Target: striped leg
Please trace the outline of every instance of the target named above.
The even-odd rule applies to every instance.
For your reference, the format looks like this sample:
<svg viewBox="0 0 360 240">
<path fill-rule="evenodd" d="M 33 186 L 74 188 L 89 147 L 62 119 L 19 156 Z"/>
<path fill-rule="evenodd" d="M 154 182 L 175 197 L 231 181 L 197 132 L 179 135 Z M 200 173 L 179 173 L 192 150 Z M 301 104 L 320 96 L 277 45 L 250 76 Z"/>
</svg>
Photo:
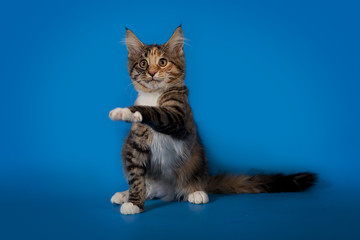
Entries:
<svg viewBox="0 0 360 240">
<path fill-rule="evenodd" d="M 178 139 L 182 139 L 188 135 L 188 132 L 185 126 L 185 115 L 184 111 L 181 107 L 175 106 L 160 107 L 138 106 L 132 106 L 128 108 L 134 115 L 136 112 L 140 113 L 142 119 L 141 122 L 149 126 L 156 131 L 162 133 L 166 134 Z"/>
<path fill-rule="evenodd" d="M 132 130 L 127 139 L 122 153 L 123 157 L 124 167 L 128 182 L 129 186 L 129 193 L 128 202 L 124 203 L 121 207 L 121 214 L 134 214 L 139 213 L 143 211 L 145 201 L 146 193 L 145 178 L 146 170 L 146 166 L 149 159 L 149 148 L 144 137 L 146 133 L 147 129 L 141 129 L 141 127 L 134 126 Z"/>
<path fill-rule="evenodd" d="M 207 184 L 208 176 L 208 167 L 206 159 L 204 150 L 201 144 L 197 144 L 193 149 L 190 159 L 183 165 L 177 169 L 177 187 L 178 191 L 185 199 L 191 203 L 198 204 L 207 203 L 209 200 L 208 196 L 205 190 Z"/>
</svg>

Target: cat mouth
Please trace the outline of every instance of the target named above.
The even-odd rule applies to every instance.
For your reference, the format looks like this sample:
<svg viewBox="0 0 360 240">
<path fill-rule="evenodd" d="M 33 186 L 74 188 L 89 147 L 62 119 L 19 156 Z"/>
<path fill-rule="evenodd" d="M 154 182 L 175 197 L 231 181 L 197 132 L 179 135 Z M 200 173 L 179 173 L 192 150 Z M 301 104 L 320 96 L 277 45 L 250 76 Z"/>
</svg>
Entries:
<svg viewBox="0 0 360 240">
<path fill-rule="evenodd" d="M 156 82 L 161 82 L 161 80 L 159 79 L 152 78 L 150 79 L 145 80 L 145 82 L 149 83 Z"/>
</svg>

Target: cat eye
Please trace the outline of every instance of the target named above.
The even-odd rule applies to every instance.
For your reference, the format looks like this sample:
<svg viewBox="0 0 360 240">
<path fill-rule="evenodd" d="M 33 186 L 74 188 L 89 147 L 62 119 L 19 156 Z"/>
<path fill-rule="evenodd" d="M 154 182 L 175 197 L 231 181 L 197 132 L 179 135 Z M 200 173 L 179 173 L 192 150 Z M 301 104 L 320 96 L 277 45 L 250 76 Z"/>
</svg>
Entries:
<svg viewBox="0 0 360 240">
<path fill-rule="evenodd" d="M 164 67 L 167 65 L 167 60 L 165 58 L 161 58 L 159 61 L 159 66 Z"/>
<path fill-rule="evenodd" d="M 147 60 L 144 59 L 140 61 L 139 66 L 144 69 L 146 69 L 148 65 L 148 64 Z"/>
</svg>

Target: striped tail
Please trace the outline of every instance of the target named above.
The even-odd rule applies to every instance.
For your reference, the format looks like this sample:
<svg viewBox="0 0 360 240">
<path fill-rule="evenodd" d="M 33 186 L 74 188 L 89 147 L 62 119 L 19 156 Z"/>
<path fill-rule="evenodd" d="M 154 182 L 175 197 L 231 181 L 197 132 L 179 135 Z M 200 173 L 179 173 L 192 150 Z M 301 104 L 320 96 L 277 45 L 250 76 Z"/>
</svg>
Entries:
<svg viewBox="0 0 360 240">
<path fill-rule="evenodd" d="M 248 175 L 229 175 L 223 174 L 212 176 L 210 178 L 206 190 L 209 193 L 235 194 L 240 193 L 266 193 L 289 192 L 298 192 L 303 191 L 309 188 L 315 184 L 317 179 L 316 174 L 306 172 L 302 173 L 288 175 L 279 174 L 273 175 L 256 175 L 252 176 Z"/>
</svg>

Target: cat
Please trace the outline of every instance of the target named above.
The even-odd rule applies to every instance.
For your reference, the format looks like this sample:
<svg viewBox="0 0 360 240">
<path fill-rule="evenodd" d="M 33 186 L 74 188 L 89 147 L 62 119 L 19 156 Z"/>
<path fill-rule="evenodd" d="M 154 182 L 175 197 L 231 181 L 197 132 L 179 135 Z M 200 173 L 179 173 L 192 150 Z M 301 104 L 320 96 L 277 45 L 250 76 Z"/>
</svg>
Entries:
<svg viewBox="0 0 360 240">
<path fill-rule="evenodd" d="M 277 174 L 273 175 L 239 175 L 235 176 L 223 174 L 213 176 L 209 174 L 207 161 L 203 146 L 198 135 L 188 97 L 188 90 L 184 83 L 185 75 L 184 40 L 182 27 L 178 26 L 166 44 L 159 45 L 155 44 L 145 45 L 137 38 L 131 30 L 126 29 L 126 44 L 128 52 L 128 69 L 132 83 L 138 94 L 134 105 L 126 108 L 116 108 L 109 112 L 109 116 L 112 120 L 132 123 L 131 129 L 125 141 L 122 152 L 123 169 L 129 185 L 129 190 L 115 193 L 110 200 L 114 204 L 122 205 L 120 209 L 122 214 L 137 214 L 143 212 L 145 199 L 160 198 L 168 201 L 175 200 L 185 200 L 194 204 L 204 204 L 209 201 L 208 193 L 219 193 L 230 194 L 235 193 L 294 192 L 306 190 L 316 182 L 316 174 L 306 172 L 290 175 Z"/>
</svg>

